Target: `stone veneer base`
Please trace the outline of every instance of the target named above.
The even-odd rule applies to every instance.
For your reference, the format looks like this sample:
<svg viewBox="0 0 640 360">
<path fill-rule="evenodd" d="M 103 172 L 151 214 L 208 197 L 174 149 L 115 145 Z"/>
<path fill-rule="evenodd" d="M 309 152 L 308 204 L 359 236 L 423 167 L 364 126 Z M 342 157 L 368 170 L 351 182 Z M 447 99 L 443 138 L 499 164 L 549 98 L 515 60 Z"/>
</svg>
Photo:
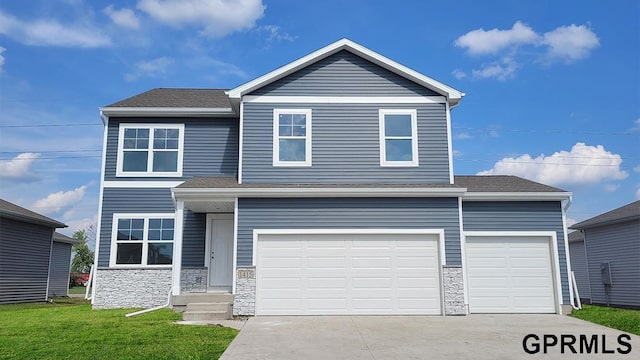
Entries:
<svg viewBox="0 0 640 360">
<path fill-rule="evenodd" d="M 442 273 L 443 278 L 444 300 L 444 311 L 445 315 L 467 315 L 467 309 L 464 300 L 464 293 L 463 270 L 461 266 L 456 266 L 444 265 Z"/>
<path fill-rule="evenodd" d="M 114 308 L 132 308 L 136 307 L 147 308 L 158 306 L 166 304 L 171 286 L 171 268 L 155 269 L 99 269 L 95 272 L 96 280 L 95 296 L 93 300 L 93 308 L 99 309 Z"/>
<path fill-rule="evenodd" d="M 236 293 L 234 294 L 233 313 L 234 316 L 255 316 L 256 277 L 256 272 L 255 267 L 236 267 Z"/>
</svg>

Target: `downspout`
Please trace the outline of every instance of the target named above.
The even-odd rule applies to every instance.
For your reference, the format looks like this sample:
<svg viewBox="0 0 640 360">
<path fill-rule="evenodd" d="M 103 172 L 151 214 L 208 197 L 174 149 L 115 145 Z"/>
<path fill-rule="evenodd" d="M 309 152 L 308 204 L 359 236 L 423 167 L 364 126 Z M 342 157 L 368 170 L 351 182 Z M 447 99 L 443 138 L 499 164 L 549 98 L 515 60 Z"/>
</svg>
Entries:
<svg viewBox="0 0 640 360">
<path fill-rule="evenodd" d="M 130 317 L 135 316 L 154 311 L 162 309 L 171 306 L 172 292 L 172 288 L 174 287 L 170 286 L 168 294 L 167 302 L 163 305 L 147 309 L 145 309 L 138 311 L 126 314 L 125 317 Z"/>
<path fill-rule="evenodd" d="M 573 285 L 574 279 L 572 275 L 572 270 L 569 251 L 568 238 L 568 234 L 566 220 L 566 214 L 572 203 L 572 196 L 569 196 L 566 203 L 562 209 L 563 225 L 564 238 L 565 246 L 565 256 L 567 264 L 568 284 L 569 288 L 570 298 L 571 305 L 574 310 L 579 310 L 580 308 L 576 306 L 573 292 Z"/>
</svg>

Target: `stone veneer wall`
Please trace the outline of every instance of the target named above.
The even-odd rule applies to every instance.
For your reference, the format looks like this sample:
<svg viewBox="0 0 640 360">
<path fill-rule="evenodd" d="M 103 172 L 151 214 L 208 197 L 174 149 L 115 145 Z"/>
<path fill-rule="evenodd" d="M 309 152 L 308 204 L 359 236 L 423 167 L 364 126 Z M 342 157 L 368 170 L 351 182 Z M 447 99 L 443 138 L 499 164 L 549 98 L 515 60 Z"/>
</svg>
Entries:
<svg viewBox="0 0 640 360">
<path fill-rule="evenodd" d="M 467 315 L 467 310 L 464 301 L 464 292 L 463 271 L 461 266 L 451 266 L 445 265 L 443 268 L 443 279 L 445 315 Z"/>
<path fill-rule="evenodd" d="M 163 268 L 165 269 L 98 269 L 95 274 L 96 278 L 95 296 L 93 300 L 93 308 L 101 309 L 106 308 L 131 308 L 136 307 L 147 308 L 164 305 L 167 301 L 172 282 L 171 269 Z"/>
<path fill-rule="evenodd" d="M 203 293 L 207 292 L 208 268 L 204 267 L 183 267 L 181 271 L 181 293 Z"/>
<path fill-rule="evenodd" d="M 255 315 L 256 280 L 256 276 L 255 267 L 236 267 L 236 292 L 234 296 L 233 311 L 233 316 L 251 316 Z"/>
</svg>

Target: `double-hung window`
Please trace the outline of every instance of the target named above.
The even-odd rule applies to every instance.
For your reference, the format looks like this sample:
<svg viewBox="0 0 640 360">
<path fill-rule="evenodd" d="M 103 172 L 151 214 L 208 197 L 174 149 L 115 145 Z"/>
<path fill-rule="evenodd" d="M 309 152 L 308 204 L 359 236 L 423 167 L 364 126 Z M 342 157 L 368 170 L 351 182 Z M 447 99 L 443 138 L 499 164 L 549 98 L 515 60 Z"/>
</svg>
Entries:
<svg viewBox="0 0 640 360">
<path fill-rule="evenodd" d="M 173 256 L 174 224 L 175 226 L 174 214 L 114 214 L 113 221 L 113 231 L 111 251 L 111 266 L 146 266 L 171 265 Z"/>
<path fill-rule="evenodd" d="M 311 109 L 274 109 L 273 116 L 273 166 L 311 166 L 311 126 Z"/>
<path fill-rule="evenodd" d="M 182 176 L 182 164 L 184 129 L 184 124 L 162 124 L 152 125 L 130 124 L 121 124 L 119 133 L 117 171 L 117 176 Z"/>
<path fill-rule="evenodd" d="M 418 148 L 417 125 L 417 111 L 414 109 L 379 109 L 379 116 L 380 154 L 380 166 L 390 166 L 407 167 L 418 166 Z"/>
</svg>

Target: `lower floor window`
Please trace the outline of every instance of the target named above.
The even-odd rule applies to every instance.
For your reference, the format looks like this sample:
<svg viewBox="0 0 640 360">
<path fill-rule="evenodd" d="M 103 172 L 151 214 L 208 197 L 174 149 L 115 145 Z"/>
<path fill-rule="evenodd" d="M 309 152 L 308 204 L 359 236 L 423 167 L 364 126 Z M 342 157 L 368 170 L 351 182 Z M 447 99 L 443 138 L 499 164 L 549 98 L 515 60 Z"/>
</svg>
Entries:
<svg viewBox="0 0 640 360">
<path fill-rule="evenodd" d="M 173 214 L 169 215 L 153 214 L 155 215 L 134 215 L 114 214 L 114 231 L 112 263 L 119 265 L 172 265 L 174 229 L 175 222 Z"/>
</svg>

